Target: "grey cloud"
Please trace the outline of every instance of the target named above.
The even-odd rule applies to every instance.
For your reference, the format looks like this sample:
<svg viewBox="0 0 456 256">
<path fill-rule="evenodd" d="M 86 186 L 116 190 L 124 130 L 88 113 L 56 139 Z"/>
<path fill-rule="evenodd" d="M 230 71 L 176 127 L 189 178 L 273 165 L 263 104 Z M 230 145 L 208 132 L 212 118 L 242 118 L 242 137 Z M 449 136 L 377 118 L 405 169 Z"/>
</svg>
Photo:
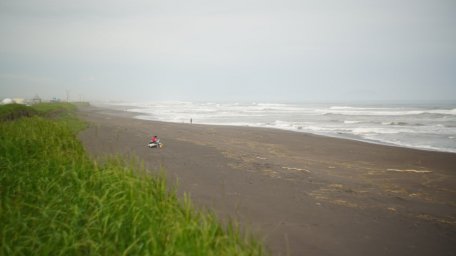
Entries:
<svg viewBox="0 0 456 256">
<path fill-rule="evenodd" d="M 436 99 L 454 99 L 456 94 L 456 79 L 454 69 L 456 65 L 456 3 L 452 1 L 280 1 L 206 1 L 202 0 L 182 1 L 49 1 L 2 0 L 0 6 L 0 96 L 42 88 L 43 94 L 52 95 L 58 86 L 83 94 L 118 99 L 123 97 L 148 99 L 146 95 L 154 93 L 164 98 L 213 99 L 235 98 L 243 91 L 242 97 L 251 99 L 311 100 L 364 99 L 368 97 L 388 100 L 393 89 L 399 93 L 393 97 L 407 99 L 431 98 Z M 376 91 L 372 94 L 349 92 Z M 15 90 L 20 87 L 31 90 Z"/>
</svg>

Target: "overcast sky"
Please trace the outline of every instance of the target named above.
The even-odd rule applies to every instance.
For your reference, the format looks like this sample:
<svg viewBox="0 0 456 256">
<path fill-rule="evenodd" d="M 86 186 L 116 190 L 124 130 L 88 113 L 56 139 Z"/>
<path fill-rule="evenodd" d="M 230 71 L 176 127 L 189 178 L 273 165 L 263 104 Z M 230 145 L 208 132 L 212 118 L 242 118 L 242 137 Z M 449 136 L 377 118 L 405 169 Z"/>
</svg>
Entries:
<svg viewBox="0 0 456 256">
<path fill-rule="evenodd" d="M 135 0 L 131 1 L 109 0 L 0 0 L 0 97 L 33 97 L 36 93 L 43 98 L 57 97 L 64 98 L 68 89 L 71 99 L 144 101 L 151 100 L 265 101 L 304 101 L 417 100 L 456 100 L 456 0 L 430 0 L 360 1 L 329 0 L 310 1 L 300 0 L 228 0 L 224 1 L 204 0 Z"/>
</svg>

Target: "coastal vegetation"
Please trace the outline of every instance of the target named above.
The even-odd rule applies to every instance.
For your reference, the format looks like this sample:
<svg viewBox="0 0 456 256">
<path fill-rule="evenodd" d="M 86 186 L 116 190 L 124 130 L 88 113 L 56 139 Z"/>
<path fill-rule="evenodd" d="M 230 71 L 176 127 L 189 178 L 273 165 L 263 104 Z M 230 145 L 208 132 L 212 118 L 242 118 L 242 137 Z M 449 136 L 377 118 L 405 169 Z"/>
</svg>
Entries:
<svg viewBox="0 0 456 256">
<path fill-rule="evenodd" d="M 222 225 L 213 213 L 195 210 L 187 196 L 180 201 L 177 197 L 175 191 L 167 187 L 164 175 L 151 175 L 137 162 L 115 157 L 101 164 L 90 158 L 75 134 L 87 125 L 76 117 L 76 106 L 65 103 L 57 104 L 40 104 L 30 107 L 15 105 L 0 106 L 0 255 L 7 255 L 263 255 L 264 251 L 262 244 L 243 232 L 233 223 Z"/>
<path fill-rule="evenodd" d="M 38 112 L 36 109 L 19 104 L 8 104 L 0 107 L 0 121 L 7 121 L 14 120 L 18 119 L 22 117 L 29 117 L 34 116 L 38 114 Z"/>
</svg>

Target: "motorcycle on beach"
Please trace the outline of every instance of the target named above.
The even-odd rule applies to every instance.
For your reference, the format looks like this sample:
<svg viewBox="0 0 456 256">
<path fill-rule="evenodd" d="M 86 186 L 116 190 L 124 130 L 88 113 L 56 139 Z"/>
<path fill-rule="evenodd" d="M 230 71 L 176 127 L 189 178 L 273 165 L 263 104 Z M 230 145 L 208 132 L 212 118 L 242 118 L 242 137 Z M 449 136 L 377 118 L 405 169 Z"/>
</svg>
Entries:
<svg viewBox="0 0 456 256">
<path fill-rule="evenodd" d="M 147 146 L 150 148 L 155 148 L 159 149 L 163 147 L 163 144 L 159 141 L 161 140 L 158 140 L 154 142 L 150 141 Z"/>
</svg>

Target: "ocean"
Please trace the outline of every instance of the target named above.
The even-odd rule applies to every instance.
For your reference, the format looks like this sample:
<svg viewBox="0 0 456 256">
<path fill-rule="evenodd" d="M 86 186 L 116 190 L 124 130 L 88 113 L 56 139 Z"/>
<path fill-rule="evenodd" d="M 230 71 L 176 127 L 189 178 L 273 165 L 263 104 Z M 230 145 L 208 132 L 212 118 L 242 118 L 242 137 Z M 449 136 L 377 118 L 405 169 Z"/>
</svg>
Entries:
<svg viewBox="0 0 456 256">
<path fill-rule="evenodd" d="M 114 104 L 124 106 L 127 111 L 137 113 L 136 118 L 140 119 L 182 123 L 189 123 L 191 118 L 193 123 L 202 124 L 244 126 L 273 128 L 299 132 L 304 132 L 327 136 L 344 138 L 374 143 L 437 151 L 456 152 L 456 104 L 380 104 L 376 105 L 366 104 L 288 104 L 266 103 L 221 103 L 199 102 L 138 102 L 134 103 L 118 103 Z"/>
</svg>

